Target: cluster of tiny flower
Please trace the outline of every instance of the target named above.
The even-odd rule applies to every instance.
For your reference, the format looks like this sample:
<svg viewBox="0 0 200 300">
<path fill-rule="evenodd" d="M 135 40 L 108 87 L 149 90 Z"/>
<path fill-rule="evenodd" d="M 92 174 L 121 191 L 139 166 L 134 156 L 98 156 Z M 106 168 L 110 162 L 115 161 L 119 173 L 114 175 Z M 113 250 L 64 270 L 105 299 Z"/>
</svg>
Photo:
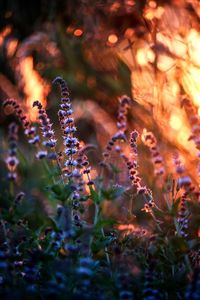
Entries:
<svg viewBox="0 0 200 300">
<path fill-rule="evenodd" d="M 125 95 L 119 98 L 119 104 L 117 122 L 117 128 L 120 130 L 116 132 L 108 142 L 108 144 L 107 144 L 104 152 L 103 153 L 104 160 L 102 163 L 101 161 L 101 166 L 105 166 L 105 160 L 108 158 L 109 158 L 114 146 L 115 146 L 115 150 L 116 152 L 121 153 L 121 147 L 118 145 L 116 145 L 117 142 L 122 141 L 126 141 L 126 137 L 125 132 L 127 128 L 127 116 L 128 110 L 130 107 L 131 100 L 130 99 L 128 96 Z"/>
<path fill-rule="evenodd" d="M 183 237 L 187 237 L 189 235 L 186 232 L 188 228 L 188 218 L 187 201 L 188 201 L 187 196 L 188 193 L 186 192 L 185 191 L 181 198 L 180 204 L 180 208 L 178 214 L 178 221 L 180 229 L 178 233 L 179 235 Z"/>
<path fill-rule="evenodd" d="M 137 147 L 137 140 L 139 136 L 139 133 L 135 130 L 131 132 L 130 137 L 130 144 L 132 156 L 131 160 L 127 160 L 127 166 L 129 170 L 129 179 L 131 180 L 133 187 L 135 187 L 137 189 L 137 193 L 142 194 L 147 194 L 149 193 L 149 189 L 148 191 L 147 187 L 141 185 L 141 179 L 138 174 L 138 169 L 137 171 L 138 165 L 137 158 L 138 154 Z"/>
<path fill-rule="evenodd" d="M 36 153 L 36 157 L 39 159 L 41 159 L 45 157 L 47 157 L 52 160 L 56 160 L 57 159 L 57 155 L 55 151 L 55 148 L 57 140 L 56 141 L 54 131 L 52 128 L 52 124 L 45 110 L 40 102 L 40 101 L 37 100 L 33 102 L 33 107 L 37 107 L 38 111 L 38 118 L 41 125 L 41 129 L 43 138 L 45 139 L 42 144 L 45 147 L 52 150 L 53 149 L 54 151 L 41 150 Z"/>
<path fill-rule="evenodd" d="M 91 149 L 94 149 L 94 146 L 89 144 L 89 145 L 84 146 L 79 150 L 77 159 L 79 166 L 83 169 L 82 173 L 87 175 L 88 180 L 87 185 L 92 185 L 95 183 L 92 180 L 90 175 L 91 171 L 91 167 L 89 165 L 88 156 L 87 158 L 86 152 Z"/>
<path fill-rule="evenodd" d="M 119 130 L 126 131 L 127 127 L 127 116 L 128 110 L 130 107 L 131 100 L 128 96 L 124 95 L 123 96 L 119 98 L 119 107 L 117 121 L 117 127 Z"/>
<path fill-rule="evenodd" d="M 8 155 L 6 159 L 5 160 L 9 173 L 8 174 L 8 179 L 14 181 L 16 180 L 17 176 L 16 170 L 18 163 L 19 165 L 19 161 L 17 158 L 17 149 L 18 131 L 18 125 L 14 122 L 9 125 L 8 136 L 8 140 L 9 146 Z"/>
<path fill-rule="evenodd" d="M 185 167 L 182 162 L 180 156 L 178 152 L 175 152 L 173 155 L 173 161 L 175 168 L 176 173 L 179 175 L 183 174 L 185 170 Z"/>
<path fill-rule="evenodd" d="M 65 81 L 60 77 L 56 77 L 53 83 L 59 83 L 61 90 L 61 101 L 60 108 L 58 114 L 59 120 L 63 134 L 64 144 L 65 147 L 64 152 L 67 158 L 64 163 L 64 167 L 61 169 L 64 175 L 68 180 L 71 184 L 73 189 L 72 198 L 72 203 L 73 209 L 77 210 L 79 206 L 79 202 L 82 198 L 81 195 L 84 189 L 84 183 L 81 170 L 83 166 L 82 158 L 79 157 L 80 144 L 78 138 L 75 137 L 74 134 L 76 132 L 76 128 L 74 123 L 73 112 L 71 105 L 71 101 L 69 97 L 69 93 L 68 88 Z M 77 211 L 74 215 L 74 224 L 78 226 L 81 224 L 79 214 L 78 216 Z M 85 166 L 89 164 L 89 163 L 85 161 Z"/>
<path fill-rule="evenodd" d="M 116 152 L 120 152 L 121 148 L 120 146 L 116 145 L 116 143 L 122 141 L 126 141 L 126 136 L 124 132 L 120 131 L 117 132 L 117 133 L 113 135 L 111 139 L 109 141 L 104 152 L 103 151 L 104 162 L 109 158 L 114 146 L 115 146 L 115 148 Z"/>
<path fill-rule="evenodd" d="M 40 136 L 36 135 L 36 129 L 35 127 L 31 127 L 26 115 L 25 114 L 20 104 L 14 99 L 8 99 L 4 101 L 3 106 L 5 109 L 7 106 L 11 106 L 13 109 L 15 114 L 18 118 L 22 124 L 22 127 L 23 125 L 25 135 L 28 137 L 28 142 L 31 144 L 38 144 L 39 142 L 39 137 Z"/>
<path fill-rule="evenodd" d="M 130 135 L 130 145 L 132 154 L 132 158 L 127 160 L 127 165 L 129 172 L 129 179 L 131 180 L 133 187 L 134 187 L 138 190 L 136 191 L 139 192 L 141 188 L 141 179 L 138 175 L 138 171 L 137 170 L 138 166 L 137 157 L 138 154 L 137 149 L 137 140 L 139 136 L 139 134 L 135 129 Z"/>
<path fill-rule="evenodd" d="M 60 85 L 61 91 L 61 102 L 59 112 L 58 110 L 58 115 L 62 131 L 63 131 L 64 146 L 65 146 L 64 152 L 67 157 L 67 159 L 64 164 L 65 165 L 64 172 L 66 177 L 70 178 L 79 176 L 79 171 L 77 168 L 78 163 L 76 159 L 74 157 L 75 155 L 78 151 L 79 147 L 79 143 L 78 139 L 74 136 L 75 131 L 76 133 L 76 128 L 74 125 L 74 118 L 72 117 L 73 111 L 71 107 L 71 101 L 69 97 L 69 93 L 68 88 L 65 81 L 60 77 L 56 77 L 53 82 L 53 83 L 57 83 Z"/>
<path fill-rule="evenodd" d="M 149 132 L 145 129 L 144 128 L 141 137 L 141 138 L 143 142 L 149 149 L 151 153 L 152 159 L 152 161 L 154 165 L 154 171 L 155 175 L 162 175 L 165 173 L 165 169 L 163 165 L 163 159 L 161 155 L 160 154 L 158 147 L 157 140 L 152 132 Z"/>
<path fill-rule="evenodd" d="M 131 180 L 132 184 L 133 187 L 136 188 L 138 194 L 143 194 L 147 203 L 145 203 L 143 210 L 146 212 L 151 213 L 152 211 L 152 207 L 156 206 L 155 205 L 153 197 L 152 192 L 150 189 L 145 186 L 142 186 L 141 183 L 141 179 L 139 175 L 138 174 L 138 169 L 137 171 L 138 166 L 137 157 L 138 153 L 137 148 L 137 140 L 139 136 L 139 134 L 135 129 L 132 133 L 131 131 L 130 140 L 130 144 L 133 158 L 130 160 L 125 157 L 124 158 L 126 162 L 129 172 L 129 179 Z"/>
</svg>

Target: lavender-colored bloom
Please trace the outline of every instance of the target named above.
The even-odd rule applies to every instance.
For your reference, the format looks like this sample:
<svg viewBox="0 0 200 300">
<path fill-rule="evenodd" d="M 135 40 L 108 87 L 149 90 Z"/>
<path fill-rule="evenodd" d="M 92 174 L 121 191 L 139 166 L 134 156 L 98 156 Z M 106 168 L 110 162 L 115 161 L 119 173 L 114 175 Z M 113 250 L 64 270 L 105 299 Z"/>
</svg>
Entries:
<svg viewBox="0 0 200 300">
<path fill-rule="evenodd" d="M 39 143 L 38 138 L 36 139 L 34 139 L 36 134 L 36 128 L 31 126 L 29 121 L 22 108 L 20 104 L 14 99 L 8 99 L 3 102 L 3 107 L 11 106 L 13 109 L 16 116 L 17 116 L 21 123 L 24 129 L 24 134 L 28 137 L 28 141 L 32 141 L 30 142 L 31 144 L 34 140 L 34 143 Z"/>
<path fill-rule="evenodd" d="M 28 140 L 28 143 L 35 145 L 35 144 L 39 143 L 40 139 L 39 135 L 37 135 L 32 138 Z"/>
<path fill-rule="evenodd" d="M 18 125 L 14 122 L 9 125 L 8 136 L 9 149 L 8 150 L 8 155 L 5 160 L 6 165 L 9 172 L 8 175 L 8 179 L 11 180 L 15 181 L 17 177 L 17 175 L 16 170 L 19 163 L 19 161 L 16 155 L 17 155 L 17 150 L 18 132 Z"/>
<path fill-rule="evenodd" d="M 153 133 L 151 132 L 149 132 L 145 129 L 144 129 L 141 137 L 144 144 L 149 148 L 154 166 L 154 171 L 155 175 L 161 175 L 165 174 L 165 169 L 163 165 L 163 158 L 160 153 L 159 150 L 157 140 Z"/>
<path fill-rule="evenodd" d="M 48 151 L 40 150 L 42 151 L 38 151 L 36 154 L 36 158 L 38 159 L 42 159 L 46 157 L 48 153 L 46 152 Z"/>
<path fill-rule="evenodd" d="M 182 195 L 181 199 L 180 206 L 178 214 L 178 221 L 180 229 L 178 233 L 183 237 L 187 237 L 188 236 L 187 232 L 188 226 L 188 213 L 187 206 L 186 204 L 188 200 L 187 197 L 187 192 L 186 192 Z"/>
<path fill-rule="evenodd" d="M 190 177 L 188 176 L 183 176 L 179 178 L 178 181 L 178 186 L 181 187 L 186 187 L 190 186 L 192 182 Z"/>
</svg>

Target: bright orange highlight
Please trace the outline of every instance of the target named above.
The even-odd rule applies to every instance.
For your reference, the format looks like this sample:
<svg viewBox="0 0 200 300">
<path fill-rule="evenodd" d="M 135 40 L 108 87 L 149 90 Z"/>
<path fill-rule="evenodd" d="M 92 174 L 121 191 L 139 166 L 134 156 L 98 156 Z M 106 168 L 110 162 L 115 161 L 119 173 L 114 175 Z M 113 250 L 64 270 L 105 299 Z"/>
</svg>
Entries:
<svg viewBox="0 0 200 300">
<path fill-rule="evenodd" d="M 108 42 L 112 44 L 114 44 L 118 42 L 118 38 L 117 35 L 113 34 L 110 34 L 108 37 Z"/>
<path fill-rule="evenodd" d="M 74 35 L 77 37 L 81 37 L 83 34 L 83 30 L 79 28 L 77 28 L 76 30 L 75 28 Z"/>
</svg>

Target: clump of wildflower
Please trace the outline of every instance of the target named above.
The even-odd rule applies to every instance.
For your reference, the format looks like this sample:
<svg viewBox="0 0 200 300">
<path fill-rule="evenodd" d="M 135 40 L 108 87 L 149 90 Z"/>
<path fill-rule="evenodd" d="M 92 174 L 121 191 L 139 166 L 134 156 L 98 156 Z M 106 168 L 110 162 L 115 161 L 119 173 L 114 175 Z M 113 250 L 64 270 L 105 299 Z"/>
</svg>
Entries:
<svg viewBox="0 0 200 300">
<path fill-rule="evenodd" d="M 188 202 L 187 196 L 187 192 L 184 192 L 184 193 L 181 198 L 180 204 L 180 208 L 178 214 L 178 218 L 179 230 L 178 234 L 183 237 L 187 237 L 189 235 L 186 232 L 188 228 L 188 217 L 187 200 Z"/>
<path fill-rule="evenodd" d="M 52 130 L 52 125 L 53 125 L 50 121 L 50 120 L 45 110 L 40 102 L 40 101 L 37 100 L 33 102 L 33 107 L 37 107 L 38 109 L 38 118 L 41 125 L 41 129 L 44 140 L 42 144 L 48 149 L 54 149 L 55 151 L 55 148 L 57 141 L 55 138 L 55 134 L 53 128 Z M 53 152 L 45 151 L 42 150 L 37 152 L 36 157 L 39 159 L 41 159 L 47 156 L 48 156 L 48 158 L 53 160 L 57 159 L 57 156 L 54 150 Z"/>
<path fill-rule="evenodd" d="M 17 176 L 16 170 L 19 163 L 19 161 L 17 157 L 17 150 L 18 132 L 18 125 L 14 122 L 9 125 L 8 136 L 8 141 L 9 145 L 8 154 L 7 158 L 5 160 L 7 167 L 8 171 L 9 171 L 8 175 L 8 179 L 14 181 L 16 180 Z"/>
<path fill-rule="evenodd" d="M 73 172 L 73 169 L 77 169 L 76 168 L 78 164 L 77 160 L 75 159 L 75 155 L 78 151 L 79 147 L 79 141 L 74 135 L 75 131 L 76 133 L 76 128 L 74 122 L 74 118 L 72 117 L 73 111 L 71 107 L 71 100 L 69 97 L 69 91 L 65 81 L 60 77 L 56 77 L 53 83 L 57 83 L 60 85 L 61 91 L 61 101 L 60 108 L 58 112 L 59 119 L 62 131 L 63 131 L 63 135 L 64 145 L 65 147 L 64 152 L 67 158 L 64 163 L 65 167 L 64 171 L 66 176 L 69 178 L 76 177 L 77 172 Z"/>
<path fill-rule="evenodd" d="M 29 121 L 20 104 L 14 99 L 8 99 L 3 102 L 3 107 L 5 108 L 9 106 L 11 106 L 13 109 L 15 114 L 18 118 L 23 126 L 25 135 L 28 137 L 28 142 L 31 144 L 38 144 L 39 142 L 39 137 L 40 136 L 36 135 L 36 128 L 31 126 L 30 122 Z"/>
<path fill-rule="evenodd" d="M 143 132 L 141 137 L 144 144 L 149 148 L 154 166 L 154 171 L 155 175 L 162 175 L 165 173 L 165 169 L 163 165 L 163 159 L 161 155 L 160 154 L 156 137 L 154 135 L 152 132 L 149 132 L 145 129 L 143 129 Z"/>
<path fill-rule="evenodd" d="M 127 128 L 127 116 L 128 110 L 130 107 L 130 105 L 131 101 L 129 97 L 125 95 L 123 95 L 123 96 L 119 98 L 119 104 L 117 122 L 117 128 L 119 129 L 111 138 L 106 146 L 105 150 L 103 153 L 104 161 L 109 157 L 115 145 L 115 150 L 120 153 L 120 149 L 118 145 L 116 145 L 117 142 L 122 141 L 126 141 L 126 137 L 125 132 Z"/>
</svg>

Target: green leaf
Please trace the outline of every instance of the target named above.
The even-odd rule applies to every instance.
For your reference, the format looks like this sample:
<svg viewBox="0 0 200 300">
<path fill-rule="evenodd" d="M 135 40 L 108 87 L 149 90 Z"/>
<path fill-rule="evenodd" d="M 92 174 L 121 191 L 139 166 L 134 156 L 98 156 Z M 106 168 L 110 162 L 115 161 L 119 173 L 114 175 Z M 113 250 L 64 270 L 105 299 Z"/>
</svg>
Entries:
<svg viewBox="0 0 200 300">
<path fill-rule="evenodd" d="M 93 201 L 95 204 L 99 204 L 102 200 L 103 199 L 101 195 L 96 192 L 91 186 L 90 188 L 90 196 Z"/>
<path fill-rule="evenodd" d="M 72 189 L 70 184 L 63 185 L 61 184 L 54 184 L 48 188 L 52 193 L 53 194 L 53 198 L 56 198 L 58 200 L 63 201 L 67 200 L 70 196 L 72 192 Z"/>
<path fill-rule="evenodd" d="M 55 184 L 51 186 L 51 190 L 55 193 L 53 194 L 60 195 L 61 195 L 63 191 L 62 190 L 61 185 L 57 184 Z"/>
<path fill-rule="evenodd" d="M 102 196 L 107 200 L 114 200 L 121 196 L 124 192 L 125 191 L 124 187 L 117 185 L 116 186 L 112 186 L 112 187 L 106 190 L 104 189 L 102 189 Z"/>
<path fill-rule="evenodd" d="M 108 225 L 109 227 L 109 225 L 113 225 L 117 223 L 117 221 L 113 219 L 102 219 L 104 220 L 100 220 L 96 223 L 95 228 L 95 229 L 99 229 Z"/>
</svg>

